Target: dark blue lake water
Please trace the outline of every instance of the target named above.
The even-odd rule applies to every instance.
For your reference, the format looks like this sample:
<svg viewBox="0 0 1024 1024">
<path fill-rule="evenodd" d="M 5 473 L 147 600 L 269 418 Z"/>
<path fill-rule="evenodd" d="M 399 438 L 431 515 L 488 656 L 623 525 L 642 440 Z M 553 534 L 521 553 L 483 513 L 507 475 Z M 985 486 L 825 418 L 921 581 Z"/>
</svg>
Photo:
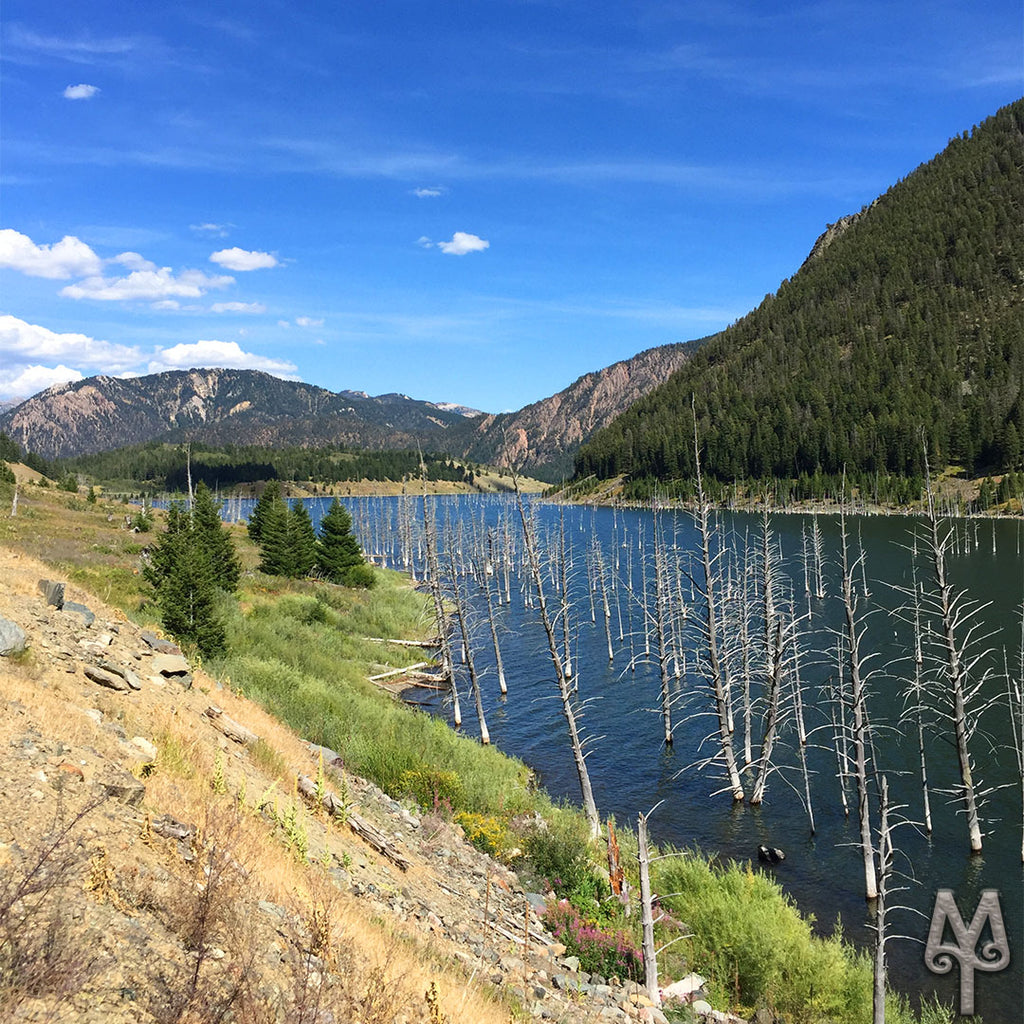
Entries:
<svg viewBox="0 0 1024 1024">
<path fill-rule="evenodd" d="M 848 939 L 867 946 L 872 938 L 859 861 L 855 792 L 848 783 L 849 817 L 843 811 L 831 696 L 839 673 L 835 646 L 844 621 L 840 595 L 839 522 L 836 516 L 774 515 L 770 524 L 785 605 L 796 619 L 799 677 L 808 737 L 806 753 L 816 834 L 810 832 L 793 712 L 787 714 L 763 806 L 734 805 L 718 766 L 696 766 L 713 752 L 706 739 L 713 728 L 696 632 L 702 620 L 702 572 L 694 560 L 698 540 L 690 514 L 680 511 L 658 512 L 667 557 L 661 572 L 678 637 L 671 664 L 675 743 L 663 745 L 657 642 L 645 638 L 656 607 L 653 513 L 649 511 L 537 505 L 533 513 L 548 561 L 544 584 L 552 609 L 562 607 L 557 553 L 565 549 L 569 650 L 589 743 L 589 769 L 599 810 L 628 823 L 660 802 L 650 826 L 656 839 L 743 861 L 755 858 L 758 843 L 781 847 L 787 858 L 771 872 L 822 931 L 830 932 L 839 920 Z M 983 889 L 998 889 L 1011 950 L 1009 969 L 976 976 L 976 1008 L 988 1024 L 1019 1024 L 1024 1018 L 1024 890 L 1022 886 L 1022 796 L 1005 667 L 1015 681 L 1021 678 L 1021 605 L 1024 589 L 1021 522 L 955 520 L 949 561 L 954 587 L 979 605 L 974 614 L 978 725 L 970 747 L 976 774 L 986 792 L 983 855 L 971 857 L 960 804 L 944 793 L 956 785 L 957 767 L 950 726 L 935 709 L 925 714 L 925 750 L 931 787 L 932 835 L 924 832 L 916 716 L 908 709 L 906 690 L 914 677 L 913 638 L 914 537 L 922 522 L 906 517 L 856 516 L 847 519 L 849 543 L 865 557 L 854 573 L 863 653 L 870 653 L 869 712 L 873 727 L 874 769 L 886 775 L 899 816 L 909 821 L 895 832 L 900 893 L 891 899 L 908 907 L 895 912 L 889 952 L 891 984 L 908 995 L 937 994 L 945 1003 L 956 1004 L 959 972 L 941 978 L 925 969 L 923 951 L 936 890 L 951 888 L 968 922 Z M 451 546 L 472 611 L 469 630 L 492 743 L 531 764 L 550 793 L 578 802 L 580 793 L 545 638 L 531 594 L 516 506 L 505 498 L 430 498 L 442 543 Z M 418 498 L 348 498 L 347 504 L 364 548 L 376 561 L 423 576 L 422 505 Z M 744 582 L 755 575 L 762 518 L 754 514 L 722 513 L 719 518 L 725 644 L 736 695 L 742 673 L 741 639 L 754 643 L 737 619 Z M 509 695 L 500 696 L 483 588 L 490 585 Z M 479 734 L 465 671 L 459 670 L 464 733 Z M 414 699 L 451 721 L 452 703 L 422 690 Z M 928 564 L 918 542 L 917 588 L 930 587 Z M 733 707 L 738 747 L 742 756 L 743 713 L 738 694 Z M 763 726 L 755 702 L 753 749 L 757 754 Z M 315 523 L 328 505 L 322 498 L 308 501 Z M 938 707 L 938 683 L 931 683 L 927 705 Z"/>
</svg>

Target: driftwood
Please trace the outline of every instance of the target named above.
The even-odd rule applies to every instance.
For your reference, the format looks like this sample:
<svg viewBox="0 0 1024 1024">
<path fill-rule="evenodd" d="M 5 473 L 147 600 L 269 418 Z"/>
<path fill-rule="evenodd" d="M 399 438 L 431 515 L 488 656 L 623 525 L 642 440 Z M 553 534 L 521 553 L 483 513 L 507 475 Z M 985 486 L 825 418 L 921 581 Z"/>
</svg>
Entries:
<svg viewBox="0 0 1024 1024">
<path fill-rule="evenodd" d="M 404 871 L 409 868 L 410 862 L 382 832 L 350 809 L 345 808 L 341 801 L 331 792 L 325 791 L 319 798 L 320 805 L 333 817 L 343 818 L 354 833 L 378 852 Z M 314 802 L 318 800 L 317 784 L 310 778 L 300 774 L 297 778 L 297 788 L 304 797 Z"/>
<path fill-rule="evenodd" d="M 426 649 L 433 649 L 441 646 L 441 641 L 436 638 L 415 641 L 374 637 L 363 637 L 363 641 Z"/>
<path fill-rule="evenodd" d="M 425 662 L 419 662 L 405 668 L 392 669 L 386 672 L 367 677 L 369 681 L 374 682 L 403 675 L 411 674 L 420 669 L 428 667 L 429 663 Z"/>
<path fill-rule="evenodd" d="M 217 730 L 233 741 L 245 746 L 252 746 L 259 740 L 258 736 L 253 732 L 224 714 L 223 710 L 218 707 L 211 705 L 202 713 Z"/>
</svg>

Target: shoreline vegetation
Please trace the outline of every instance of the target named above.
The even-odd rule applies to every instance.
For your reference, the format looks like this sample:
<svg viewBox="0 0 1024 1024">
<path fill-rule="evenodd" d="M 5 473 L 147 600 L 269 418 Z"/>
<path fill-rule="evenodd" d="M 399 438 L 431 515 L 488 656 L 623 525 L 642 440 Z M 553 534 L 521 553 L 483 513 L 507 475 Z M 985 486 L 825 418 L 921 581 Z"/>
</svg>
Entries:
<svg viewBox="0 0 1024 1024">
<path fill-rule="evenodd" d="M 582 809 L 555 801 L 539 786 L 530 767 L 385 694 L 368 677 L 418 662 L 433 662 L 435 651 L 408 645 L 433 635 L 437 628 L 430 598 L 397 573 L 374 568 L 378 584 L 367 590 L 268 576 L 257 570 L 259 554 L 239 525 L 229 529 L 243 564 L 238 597 L 221 594 L 218 608 L 227 630 L 225 652 L 205 660 L 202 668 L 222 685 L 252 699 L 307 740 L 339 752 L 348 772 L 367 778 L 397 799 L 412 799 L 425 811 L 459 826 L 477 848 L 518 871 L 526 887 L 547 893 L 565 942 L 588 970 L 626 976 L 638 960 L 640 914 L 635 900 L 631 913 L 610 888 L 608 827 L 615 827 L 626 881 L 639 894 L 637 841 L 630 822 L 603 822 L 602 838 L 591 840 Z M 826 923 L 805 917 L 771 877 L 747 863 L 719 863 L 713 854 L 664 848 L 655 851 L 654 890 L 674 895 L 662 898 L 657 944 L 673 943 L 658 960 L 663 985 L 692 971 L 704 976 L 712 1004 L 751 1017 L 760 1010 L 787 1024 L 855 1023 L 871 1017 L 872 971 L 868 952 L 856 950 Z M 16 514 L 12 515 L 11 484 L 0 483 L 0 543 L 43 561 L 79 587 L 122 609 L 128 617 L 147 628 L 157 623 L 158 611 L 139 568 L 148 536 L 124 528 L 135 508 L 88 491 L 72 493 L 21 479 Z M 904 997 L 889 994 L 887 1019 L 902 1024 L 919 1020 L 932 1024 L 953 1019 L 941 1006 L 925 1006 L 915 1011 Z M 157 511 L 154 529 L 161 530 L 166 513 Z M 390 646 L 379 638 L 404 641 Z"/>
</svg>

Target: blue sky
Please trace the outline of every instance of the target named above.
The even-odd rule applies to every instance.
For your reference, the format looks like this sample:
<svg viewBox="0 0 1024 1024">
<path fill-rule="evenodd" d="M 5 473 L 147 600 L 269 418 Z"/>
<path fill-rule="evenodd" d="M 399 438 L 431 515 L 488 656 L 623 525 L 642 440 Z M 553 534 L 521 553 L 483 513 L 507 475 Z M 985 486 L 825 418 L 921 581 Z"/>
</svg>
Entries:
<svg viewBox="0 0 1024 1024">
<path fill-rule="evenodd" d="M 743 315 L 797 269 L 825 224 L 861 208 L 960 133 L 1024 93 L 1024 6 L 1020 0 L 825 2 L 394 0 L 217 2 L 4 0 L 0 230 L 0 399 L 29 395 L 58 380 L 214 365 L 254 367 L 339 390 L 390 391 L 497 412 L 547 397 L 583 374 L 656 345 L 706 336 Z"/>
</svg>

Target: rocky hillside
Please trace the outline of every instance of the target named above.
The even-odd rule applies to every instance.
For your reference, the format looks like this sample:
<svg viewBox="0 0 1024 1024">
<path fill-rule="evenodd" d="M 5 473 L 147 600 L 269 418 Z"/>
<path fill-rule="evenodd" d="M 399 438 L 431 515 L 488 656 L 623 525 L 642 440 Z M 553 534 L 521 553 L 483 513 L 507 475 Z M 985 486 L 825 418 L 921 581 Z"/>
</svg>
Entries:
<svg viewBox="0 0 1024 1024">
<path fill-rule="evenodd" d="M 557 394 L 527 406 L 515 413 L 485 416 L 475 421 L 472 442 L 462 454 L 472 460 L 499 465 L 514 464 L 551 483 L 572 474 L 574 453 L 592 433 L 610 423 L 641 397 L 656 388 L 684 364 L 701 342 L 691 342 L 648 349 L 631 358 L 585 375 Z"/>
<path fill-rule="evenodd" d="M 196 369 L 125 379 L 102 376 L 53 386 L 0 415 L 0 429 L 25 449 L 48 458 L 73 456 L 151 440 L 200 440 L 215 444 L 245 443 L 269 446 L 331 442 L 378 449 L 415 447 L 418 442 L 432 449 L 447 448 L 445 434 L 467 429 L 470 421 L 463 412 L 394 394 L 372 397 L 361 392 L 333 392 L 300 382 L 286 381 L 256 370 Z"/>
<path fill-rule="evenodd" d="M 371 1024 L 507 1023 L 511 1014 L 570 1022 L 665 1021 L 634 984 L 587 974 L 542 927 L 535 905 L 511 870 L 472 849 L 452 823 L 402 804 L 348 772 L 332 752 L 305 742 L 255 705 L 221 687 L 170 643 L 144 631 L 93 595 L 69 586 L 39 585 L 49 570 L 28 556 L 0 549 L 0 724 L 0 1020 L 81 1022 L 198 1022 L 228 1017 L 239 1022 L 358 1020 Z"/>
</svg>

